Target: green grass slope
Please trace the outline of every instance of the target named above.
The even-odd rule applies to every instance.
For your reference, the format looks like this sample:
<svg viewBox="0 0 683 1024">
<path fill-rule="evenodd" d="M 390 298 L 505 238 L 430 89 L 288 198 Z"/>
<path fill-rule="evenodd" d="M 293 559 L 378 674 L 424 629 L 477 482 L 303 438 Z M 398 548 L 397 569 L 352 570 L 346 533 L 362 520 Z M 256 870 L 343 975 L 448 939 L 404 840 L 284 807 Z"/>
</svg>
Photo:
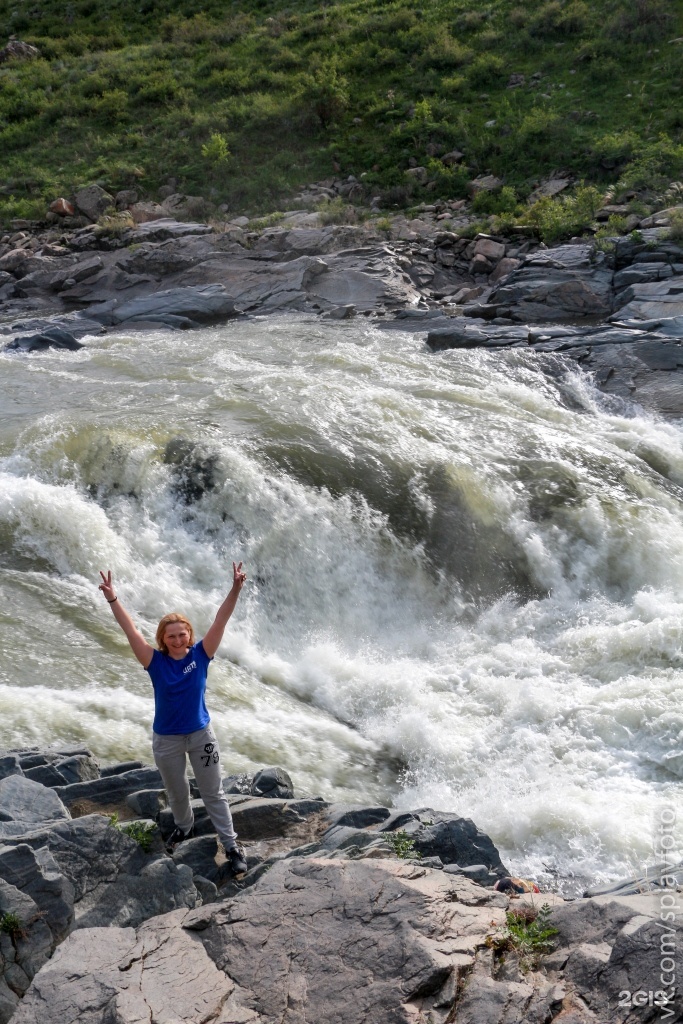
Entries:
<svg viewBox="0 0 683 1024">
<path fill-rule="evenodd" d="M 391 207 L 421 198 L 464 195 L 467 181 L 480 173 L 494 172 L 524 196 L 532 180 L 561 169 L 597 183 L 619 182 L 623 189 L 658 191 L 683 176 L 683 0 L 427 0 L 340 0 L 322 5 L 305 0 L 186 0 L 182 3 L 139 0 L 0 0 L 0 40 L 12 34 L 39 47 L 41 59 L 0 65 L 0 214 L 30 215 L 48 200 L 94 180 L 114 190 L 134 185 L 149 197 L 171 176 L 181 190 L 229 203 L 231 210 L 264 211 L 301 184 L 337 173 L 357 175 Z M 412 159 L 427 168 L 432 190 L 425 194 L 404 175 Z M 455 147 L 465 154 L 464 166 L 449 168 L 437 158 Z M 525 76 L 523 84 L 509 88 L 512 74 Z"/>
</svg>

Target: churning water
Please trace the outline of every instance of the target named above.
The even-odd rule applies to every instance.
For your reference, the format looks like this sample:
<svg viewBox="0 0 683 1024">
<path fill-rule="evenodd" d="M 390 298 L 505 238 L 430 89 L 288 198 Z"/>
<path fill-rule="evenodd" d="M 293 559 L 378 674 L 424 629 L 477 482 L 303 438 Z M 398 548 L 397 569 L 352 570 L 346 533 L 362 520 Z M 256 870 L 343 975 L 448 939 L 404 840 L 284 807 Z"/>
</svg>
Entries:
<svg viewBox="0 0 683 1024">
<path fill-rule="evenodd" d="M 603 400 L 585 379 L 519 350 L 428 353 L 421 337 L 379 331 L 366 323 L 323 324 L 310 317 L 256 320 L 188 333 L 122 334 L 90 339 L 82 352 L 0 357 L 3 397 L 0 418 L 0 747 L 85 740 L 102 760 L 151 758 L 152 691 L 97 589 L 99 568 L 112 568 L 122 599 L 151 640 L 159 616 L 174 608 L 189 613 L 201 635 L 230 584 L 232 559 L 243 560 L 250 579 L 209 676 L 209 704 L 229 772 L 278 763 L 290 769 L 299 793 L 459 811 L 489 832 L 514 870 L 549 879 L 556 874 L 603 880 L 630 873 L 648 860 L 661 804 L 679 805 L 683 767 L 683 430 Z"/>
</svg>

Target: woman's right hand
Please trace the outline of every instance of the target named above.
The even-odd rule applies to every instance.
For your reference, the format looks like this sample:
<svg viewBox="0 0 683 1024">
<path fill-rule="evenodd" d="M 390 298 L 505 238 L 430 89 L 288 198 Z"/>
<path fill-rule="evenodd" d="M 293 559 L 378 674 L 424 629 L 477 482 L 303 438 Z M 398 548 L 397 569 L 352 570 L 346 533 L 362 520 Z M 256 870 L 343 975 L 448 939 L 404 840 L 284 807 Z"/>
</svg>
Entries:
<svg viewBox="0 0 683 1024">
<path fill-rule="evenodd" d="M 112 573 L 109 569 L 106 576 L 105 576 L 104 572 L 100 571 L 100 575 L 102 579 L 102 583 L 98 587 L 103 593 L 107 601 L 111 603 L 117 598 L 112 580 Z"/>
</svg>

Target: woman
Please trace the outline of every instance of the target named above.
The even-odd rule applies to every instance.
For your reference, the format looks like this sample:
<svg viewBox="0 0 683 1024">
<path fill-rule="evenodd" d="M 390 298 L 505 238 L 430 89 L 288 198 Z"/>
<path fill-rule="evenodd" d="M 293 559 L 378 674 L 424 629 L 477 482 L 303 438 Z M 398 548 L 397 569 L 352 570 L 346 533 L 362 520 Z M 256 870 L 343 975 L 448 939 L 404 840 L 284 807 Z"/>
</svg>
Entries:
<svg viewBox="0 0 683 1024">
<path fill-rule="evenodd" d="M 244 853 L 238 845 L 228 802 L 223 790 L 218 743 L 205 704 L 207 669 L 220 644 L 246 578 L 241 561 L 237 566 L 233 561 L 233 587 L 218 610 L 214 621 L 202 640 L 195 642 L 193 627 L 179 612 L 162 617 L 156 632 L 157 650 L 147 643 L 116 595 L 110 569 L 106 575 L 100 571 L 102 582 L 99 587 L 107 600 L 137 659 L 150 675 L 154 689 L 155 713 L 153 728 L 153 754 L 164 783 L 175 825 L 167 846 L 170 853 L 183 841 L 192 837 L 194 821 L 190 800 L 190 790 L 186 770 L 186 755 L 189 755 L 196 782 L 210 818 L 222 842 L 233 873 L 242 875 L 247 869 Z"/>
</svg>

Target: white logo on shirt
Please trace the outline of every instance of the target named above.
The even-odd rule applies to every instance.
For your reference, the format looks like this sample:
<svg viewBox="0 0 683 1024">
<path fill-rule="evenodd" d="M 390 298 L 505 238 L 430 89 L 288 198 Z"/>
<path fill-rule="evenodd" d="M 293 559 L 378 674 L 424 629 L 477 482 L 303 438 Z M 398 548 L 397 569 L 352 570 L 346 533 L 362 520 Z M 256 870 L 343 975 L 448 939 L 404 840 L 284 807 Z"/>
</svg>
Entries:
<svg viewBox="0 0 683 1024">
<path fill-rule="evenodd" d="M 183 670 L 183 674 L 186 674 L 193 670 L 196 666 L 196 661 L 193 660 L 191 663 L 186 666 Z"/>
</svg>

